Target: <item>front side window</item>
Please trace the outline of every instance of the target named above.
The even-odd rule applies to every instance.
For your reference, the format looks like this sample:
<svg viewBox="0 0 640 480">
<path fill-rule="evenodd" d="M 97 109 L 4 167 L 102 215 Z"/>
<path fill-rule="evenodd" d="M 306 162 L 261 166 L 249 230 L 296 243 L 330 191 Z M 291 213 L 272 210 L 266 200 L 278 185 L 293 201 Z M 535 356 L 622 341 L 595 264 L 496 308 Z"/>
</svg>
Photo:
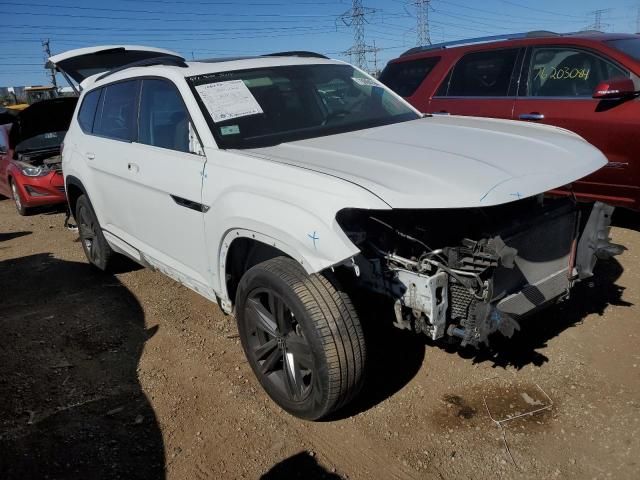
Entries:
<svg viewBox="0 0 640 480">
<path fill-rule="evenodd" d="M 101 91 L 101 89 L 97 89 L 87 93 L 84 97 L 83 101 L 78 114 L 78 122 L 84 132 L 90 133 L 92 132 L 93 126 Z"/>
<path fill-rule="evenodd" d="M 130 141 L 134 139 L 136 128 L 136 105 L 138 82 L 134 80 L 111 84 L 103 88 L 101 106 L 98 110 L 95 121 L 93 131 L 94 134 L 120 140 Z"/>
<path fill-rule="evenodd" d="M 358 130 L 421 118 L 418 114 L 398 97 L 387 90 L 377 81 L 361 73 L 349 65 L 331 64 L 284 66 L 200 75 L 189 79 L 198 97 L 204 112 L 208 116 L 218 142 L 222 148 L 249 148 Z"/>
<path fill-rule="evenodd" d="M 444 96 L 497 97 L 508 96 L 512 77 L 519 49 L 509 49 L 507 50 L 494 50 L 467 54 L 461 58 L 438 91 L 438 96 Z"/>
<path fill-rule="evenodd" d="M 176 87 L 167 81 L 156 79 L 145 79 L 142 83 L 139 118 L 138 119 L 138 142 L 149 145 L 184 152 L 190 152 L 190 133 L 189 116 L 180 94 Z"/>
<path fill-rule="evenodd" d="M 528 72 L 527 81 L 526 95 L 533 97 L 582 97 L 591 98 L 595 88 L 600 82 L 616 78 L 629 77 L 629 73 L 624 71 L 615 65 L 589 52 L 578 49 L 557 47 L 546 47 L 544 48 L 535 48 L 532 53 Z"/>
<path fill-rule="evenodd" d="M 381 74 L 379 80 L 384 84 L 403 97 L 408 97 L 414 94 L 415 92 L 434 67 L 439 61 L 440 57 L 430 57 L 415 60 L 392 63 L 387 65 Z"/>
</svg>

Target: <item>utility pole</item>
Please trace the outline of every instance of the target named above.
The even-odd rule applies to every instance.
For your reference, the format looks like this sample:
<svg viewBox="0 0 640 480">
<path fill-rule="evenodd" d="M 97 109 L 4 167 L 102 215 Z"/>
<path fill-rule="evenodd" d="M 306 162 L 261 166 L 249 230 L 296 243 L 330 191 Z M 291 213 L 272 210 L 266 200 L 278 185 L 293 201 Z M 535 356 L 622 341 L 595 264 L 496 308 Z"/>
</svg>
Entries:
<svg viewBox="0 0 640 480">
<path fill-rule="evenodd" d="M 431 0 L 414 0 L 413 4 L 415 5 L 416 9 L 417 29 L 416 27 L 417 37 L 416 45 L 419 46 L 431 45 L 432 44 L 430 36 L 429 19 L 429 13 Z"/>
<path fill-rule="evenodd" d="M 636 25 L 636 33 L 640 33 L 640 3 L 637 8 Z"/>
<path fill-rule="evenodd" d="M 50 44 L 50 40 L 48 38 L 46 41 L 42 41 L 42 46 L 44 50 L 45 58 L 45 64 L 51 56 Z M 51 67 L 50 70 L 51 84 L 57 89 L 57 85 L 56 72 L 54 67 Z"/>
<path fill-rule="evenodd" d="M 354 35 L 354 42 L 353 46 L 343 53 L 349 56 L 350 63 L 354 63 L 358 67 L 367 71 L 367 63 L 366 54 L 373 51 L 373 47 L 367 46 L 365 42 L 364 26 L 367 21 L 366 17 L 376 12 L 375 9 L 364 7 L 362 0 L 353 0 L 351 9 L 350 9 L 338 17 L 338 21 L 340 21 L 349 27 L 353 27 Z"/>
</svg>

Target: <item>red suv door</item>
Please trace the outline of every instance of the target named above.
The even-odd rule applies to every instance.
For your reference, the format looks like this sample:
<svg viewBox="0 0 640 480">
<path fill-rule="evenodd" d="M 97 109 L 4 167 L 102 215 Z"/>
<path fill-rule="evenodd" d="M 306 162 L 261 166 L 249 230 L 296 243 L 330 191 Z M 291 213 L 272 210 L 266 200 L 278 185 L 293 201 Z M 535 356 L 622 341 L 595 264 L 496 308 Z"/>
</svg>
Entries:
<svg viewBox="0 0 640 480">
<path fill-rule="evenodd" d="M 516 48 L 494 49 L 468 53 L 462 56 L 447 75 L 429 104 L 428 113 L 446 113 L 458 115 L 477 116 L 511 119 L 515 102 L 516 88 L 516 80 L 519 75 L 519 60 L 521 49 Z"/>
<path fill-rule="evenodd" d="M 514 117 L 518 119 L 549 124 L 565 128 L 577 133 L 604 152 L 610 162 L 607 166 L 574 185 L 575 194 L 589 194 L 591 198 L 599 196 L 619 204 L 637 208 L 640 196 L 639 177 L 640 136 L 638 132 L 638 120 L 640 116 L 640 102 L 637 98 L 625 100 L 597 100 L 592 98 L 593 91 L 599 82 L 619 77 L 630 77 L 630 72 L 612 60 L 594 51 L 571 46 L 545 46 L 530 47 L 522 72 L 519 94 L 515 104 Z"/>
</svg>

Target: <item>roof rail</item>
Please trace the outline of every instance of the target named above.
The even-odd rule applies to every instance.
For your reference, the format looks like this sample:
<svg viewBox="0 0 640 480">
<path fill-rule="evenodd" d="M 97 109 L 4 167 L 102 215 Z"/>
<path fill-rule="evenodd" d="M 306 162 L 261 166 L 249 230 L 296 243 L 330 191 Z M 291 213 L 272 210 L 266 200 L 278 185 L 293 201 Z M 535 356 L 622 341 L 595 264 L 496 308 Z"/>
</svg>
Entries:
<svg viewBox="0 0 640 480">
<path fill-rule="evenodd" d="M 328 59 L 328 57 L 324 55 L 315 52 L 307 51 L 286 51 L 282 52 L 279 52 L 261 55 L 265 57 L 287 56 L 304 57 L 317 58 Z"/>
<path fill-rule="evenodd" d="M 555 32 L 540 30 L 542 31 L 534 31 L 518 33 L 489 36 L 458 40 L 423 46 L 411 48 L 400 55 L 400 56 L 404 56 L 426 51 L 448 48 L 454 46 L 470 45 L 474 44 L 487 43 L 498 41 L 542 37 L 549 37 L 562 36 Z"/>
<path fill-rule="evenodd" d="M 176 66 L 186 68 L 187 66 L 184 58 L 178 56 L 166 55 L 167 56 L 162 56 L 145 59 L 129 63 L 110 70 L 97 77 L 96 81 L 101 80 L 113 74 L 126 69 L 137 67 L 146 66 L 163 65 Z"/>
</svg>

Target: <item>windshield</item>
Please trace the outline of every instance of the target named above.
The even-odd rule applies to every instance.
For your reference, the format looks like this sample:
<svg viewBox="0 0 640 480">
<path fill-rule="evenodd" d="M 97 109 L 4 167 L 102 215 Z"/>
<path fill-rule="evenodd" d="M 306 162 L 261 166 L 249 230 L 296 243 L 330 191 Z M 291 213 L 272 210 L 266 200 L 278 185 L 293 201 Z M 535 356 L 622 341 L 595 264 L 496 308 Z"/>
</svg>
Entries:
<svg viewBox="0 0 640 480">
<path fill-rule="evenodd" d="M 63 141 L 66 133 L 66 131 L 60 131 L 56 132 L 49 132 L 29 138 L 19 143 L 16 147 L 16 152 L 21 152 L 23 153 L 29 151 L 54 149 L 59 148 Z"/>
<path fill-rule="evenodd" d="M 629 38 L 625 39 L 612 40 L 606 42 L 614 48 L 620 51 L 637 60 L 640 60 L 640 38 Z"/>
<path fill-rule="evenodd" d="M 204 112 L 208 115 L 213 132 L 221 148 L 249 148 L 346 132 L 417 119 L 419 115 L 396 96 L 383 88 L 381 84 L 348 65 L 323 64 L 319 65 L 284 66 L 201 75 L 189 79 L 196 92 Z"/>
</svg>

